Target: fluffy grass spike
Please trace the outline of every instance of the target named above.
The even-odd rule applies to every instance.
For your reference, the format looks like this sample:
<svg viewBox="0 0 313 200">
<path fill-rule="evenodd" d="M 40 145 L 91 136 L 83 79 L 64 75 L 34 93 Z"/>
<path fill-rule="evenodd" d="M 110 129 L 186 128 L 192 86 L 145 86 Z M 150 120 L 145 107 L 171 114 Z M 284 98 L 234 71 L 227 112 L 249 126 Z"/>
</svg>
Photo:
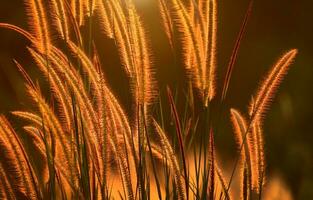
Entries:
<svg viewBox="0 0 313 200">
<path fill-rule="evenodd" d="M 286 53 L 279 59 L 265 78 L 263 82 L 261 83 L 257 93 L 253 96 L 254 102 L 252 99 L 250 104 L 249 113 L 251 117 L 251 124 L 253 124 L 257 119 L 262 121 L 263 117 L 267 110 L 274 96 L 277 89 L 287 72 L 290 66 L 295 58 L 297 53 L 297 49 L 293 49 Z"/>
</svg>

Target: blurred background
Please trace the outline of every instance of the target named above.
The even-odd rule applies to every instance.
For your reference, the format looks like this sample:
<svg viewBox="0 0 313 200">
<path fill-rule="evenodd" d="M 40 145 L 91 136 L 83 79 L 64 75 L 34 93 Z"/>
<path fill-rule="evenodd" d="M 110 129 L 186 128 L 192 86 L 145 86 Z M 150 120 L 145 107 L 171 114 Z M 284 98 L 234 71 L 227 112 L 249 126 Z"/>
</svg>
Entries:
<svg viewBox="0 0 313 200">
<path fill-rule="evenodd" d="M 252 13 L 239 53 L 233 74 L 226 103 L 227 108 L 234 107 L 245 113 L 251 96 L 255 91 L 262 78 L 278 58 L 289 49 L 297 48 L 300 52 L 280 88 L 267 115 L 264 126 L 267 166 L 268 174 L 275 176 L 278 174 L 295 199 L 313 199 L 313 48 L 313 0 L 257 0 L 254 4 Z M 20 62 L 35 80 L 40 78 L 25 47 L 30 44 L 22 36 L 9 30 L 0 29 L 0 112 L 8 115 L 9 111 L 28 108 L 28 101 L 23 84 L 23 79 L 13 61 L 15 59 Z M 173 66 L 173 57 L 166 37 L 163 31 L 157 8 L 156 0 L 135 0 L 147 30 L 147 34 L 150 41 L 156 73 L 161 92 L 166 84 L 175 85 L 182 84 L 185 78 L 182 70 Z M 218 0 L 218 81 L 221 86 L 232 50 L 249 2 L 248 0 L 229 1 L 225 0 Z M 1 1 L 0 10 L 0 21 L 17 25 L 27 29 L 26 16 L 22 0 Z M 223 159 L 232 159 L 235 154 L 234 145 L 228 112 L 224 112 L 220 133 L 217 137 L 218 149 Z M 98 39 L 105 44 L 100 48 L 99 53 L 103 59 L 103 68 L 118 65 L 117 53 L 112 53 L 106 45 L 110 45 L 110 41 Z M 113 70 L 109 71 L 112 82 L 120 80 L 120 74 Z M 127 101 L 127 96 L 121 92 L 117 92 L 123 100 Z M 121 86 L 117 86 L 116 91 L 128 90 Z"/>
</svg>

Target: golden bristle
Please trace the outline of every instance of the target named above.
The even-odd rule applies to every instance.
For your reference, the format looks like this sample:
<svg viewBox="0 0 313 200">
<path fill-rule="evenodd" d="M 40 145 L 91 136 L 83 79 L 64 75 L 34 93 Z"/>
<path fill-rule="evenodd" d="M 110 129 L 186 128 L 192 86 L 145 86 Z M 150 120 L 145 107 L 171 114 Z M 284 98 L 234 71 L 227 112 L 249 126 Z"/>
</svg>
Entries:
<svg viewBox="0 0 313 200">
<path fill-rule="evenodd" d="M 137 135 L 131 133 L 130 124 L 129 126 L 128 120 L 125 113 L 113 95 L 108 89 L 106 92 L 108 94 L 106 97 L 106 110 L 110 111 L 106 116 L 107 123 L 111 124 L 110 120 L 114 118 L 114 126 L 111 125 L 111 128 L 109 132 L 109 138 L 113 133 L 116 140 L 120 146 L 124 146 L 125 150 L 127 154 L 130 170 L 132 170 L 134 165 L 139 162 L 138 161 L 138 150 L 135 145 L 135 144 L 138 139 Z"/>
<path fill-rule="evenodd" d="M 45 145 L 43 140 L 42 140 L 43 134 L 39 127 L 33 126 L 24 126 L 23 129 L 33 138 L 34 138 L 33 144 L 35 145 L 37 152 L 38 153 L 45 159 L 41 160 L 47 165 L 47 154 Z M 77 185 L 71 181 L 76 178 L 75 177 L 68 173 L 68 169 L 64 168 L 64 158 L 56 157 L 55 158 L 55 166 L 56 170 L 67 185 L 69 185 L 72 190 L 76 190 L 77 189 Z M 46 165 L 46 167 L 40 176 L 45 181 L 47 181 L 49 177 L 48 178 L 49 174 L 47 167 Z M 38 134 L 42 136 L 38 137 Z M 47 131 L 49 131 L 48 128 Z"/>
<path fill-rule="evenodd" d="M 99 124 L 98 115 L 86 90 L 81 76 L 79 74 L 68 61 L 63 53 L 57 49 L 53 49 L 53 53 L 50 55 L 48 55 L 53 67 L 57 73 L 62 75 L 71 90 L 75 96 L 79 109 L 82 114 L 82 119 L 87 130 L 86 133 L 89 138 L 88 143 L 88 147 L 92 153 L 92 157 L 96 163 L 97 169 L 102 169 L 103 160 L 100 154 L 101 150 L 100 149 L 100 143 L 98 135 L 99 134 L 98 130 Z"/>
<path fill-rule="evenodd" d="M 84 87 L 83 81 L 79 74 L 68 61 L 65 55 L 61 52 L 56 49 L 54 49 L 53 53 L 50 55 L 48 55 L 50 60 L 51 60 L 53 69 L 61 76 L 65 78 L 67 85 L 71 88 L 75 95 L 76 99 L 78 102 L 82 112 L 87 114 L 82 117 L 86 118 L 87 126 L 90 131 L 94 134 L 91 138 L 94 138 L 95 145 L 97 140 L 95 137 L 96 133 L 96 132 L 97 116 L 96 112 L 94 109 L 88 94 Z M 68 66 L 66 67 L 63 66 Z"/>
<path fill-rule="evenodd" d="M 233 125 L 235 136 L 236 142 L 239 146 L 243 143 L 243 139 L 245 139 L 245 135 L 247 128 L 247 123 L 246 121 L 241 114 L 237 110 L 233 109 L 231 109 L 231 120 Z M 245 151 L 248 150 L 244 148 L 241 153 L 243 158 L 245 159 L 246 153 Z"/>
<path fill-rule="evenodd" d="M 174 41 L 173 22 L 170 15 L 170 11 L 168 6 L 167 1 L 162 0 L 158 0 L 158 4 L 160 11 L 161 16 L 162 18 L 165 31 L 166 34 L 168 38 L 171 48 L 174 49 Z"/>
<path fill-rule="evenodd" d="M 210 101 L 212 100 L 215 95 L 215 91 L 216 61 L 216 47 L 217 35 L 217 4 L 216 0 L 213 0 L 209 1 L 210 5 L 207 12 L 204 13 L 209 13 L 208 20 L 208 25 L 209 29 L 207 34 L 209 39 L 204 43 L 209 45 L 208 49 L 205 48 L 206 53 L 208 51 L 207 61 L 209 66 L 208 65 L 207 76 L 207 83 L 206 87 L 207 91 L 207 96 L 206 98 Z"/>
<path fill-rule="evenodd" d="M 57 144 L 61 146 L 55 148 L 61 148 L 56 152 L 63 152 L 67 159 L 69 160 L 70 157 L 68 153 L 69 151 L 69 143 L 68 139 L 69 135 L 65 133 L 59 121 L 57 116 L 55 114 L 51 109 L 51 108 L 45 101 L 39 92 L 29 86 L 26 86 L 28 90 L 29 93 L 35 102 L 36 102 L 42 116 L 42 123 L 48 126 L 50 131 L 49 132 L 52 136 L 57 138 L 56 142 L 57 141 L 61 143 Z"/>
<path fill-rule="evenodd" d="M 68 94 L 69 92 L 61 79 L 57 74 L 54 69 L 51 68 L 44 58 L 37 53 L 32 49 L 28 48 L 31 54 L 36 62 L 39 68 L 49 80 L 50 86 L 52 89 L 60 105 L 60 111 L 61 113 L 64 117 L 64 122 L 62 121 L 65 126 L 67 131 L 71 130 L 72 122 L 72 103 L 70 98 Z"/>
<path fill-rule="evenodd" d="M 231 119 L 234 129 L 235 136 L 237 144 L 239 151 L 241 151 L 241 161 L 240 174 L 244 177 L 241 177 L 242 181 L 241 184 L 241 189 L 242 198 L 243 199 L 245 199 L 245 197 L 249 191 L 251 191 L 250 187 L 253 182 L 254 184 L 257 179 L 252 172 L 253 172 L 254 165 L 253 167 L 254 162 L 251 160 L 255 159 L 254 153 L 254 149 L 253 149 L 255 144 L 252 138 L 252 134 L 249 132 L 247 132 L 247 123 L 245 119 L 241 114 L 241 113 L 234 109 L 231 109 Z M 242 147 L 243 144 L 243 149 Z"/>
<path fill-rule="evenodd" d="M 101 26 L 101 28 L 104 32 L 109 38 L 113 38 L 114 36 L 113 26 L 112 19 L 112 12 L 110 4 L 105 0 L 97 0 L 97 5 L 96 7 L 99 14 L 99 18 Z"/>
<path fill-rule="evenodd" d="M 1 161 L 0 163 L 0 199 L 16 199 L 14 191 L 12 186 L 10 182 L 10 179 L 5 170 L 2 166 Z"/>
<path fill-rule="evenodd" d="M 217 3 L 215 0 L 209 1 L 203 1 L 199 2 L 191 1 L 188 7 L 180 0 L 174 0 L 170 1 L 171 5 L 171 11 L 173 12 L 174 20 L 177 24 L 178 30 L 182 33 L 182 37 L 181 41 L 183 50 L 185 67 L 192 80 L 194 86 L 198 91 L 206 107 L 215 95 L 215 80 L 216 58 L 217 17 Z M 168 29 L 169 24 L 168 20 L 162 20 L 166 29 Z M 160 6 L 161 14 L 164 15 L 164 6 Z M 169 10 L 167 14 L 171 14 Z"/>
<path fill-rule="evenodd" d="M 84 52 L 84 51 L 73 43 L 74 42 L 69 41 L 68 43 L 69 47 L 77 58 L 80 60 L 82 67 L 82 68 L 88 75 L 88 79 L 89 77 L 92 86 L 98 98 L 101 94 L 101 86 L 100 88 L 101 83 L 101 79 L 100 75 L 97 71 L 95 66 L 94 66 L 92 62 Z"/>
<path fill-rule="evenodd" d="M 35 169 L 36 167 L 38 172 L 37 172 L 39 177 L 41 177 L 39 181 L 42 183 L 46 183 L 48 181 L 49 177 L 48 167 L 47 162 L 46 156 L 45 145 L 43 139 L 44 135 L 41 130 L 41 128 L 38 124 L 38 126 L 34 125 L 29 125 L 23 127 L 27 136 L 30 140 L 32 142 L 30 142 L 34 147 L 34 149 L 36 153 L 36 158 L 41 159 L 41 161 L 40 165 L 36 166 L 34 166 Z M 55 159 L 59 162 L 58 158 Z M 59 161 L 62 162 L 62 160 Z"/>
<path fill-rule="evenodd" d="M 136 7 L 136 0 L 52 0 L 48 2 L 41 0 L 24 0 L 28 8 L 27 13 L 30 18 L 31 32 L 26 31 L 16 26 L 0 22 L 0 26 L 20 33 L 30 41 L 32 45 L 28 49 L 36 65 L 42 74 L 52 92 L 50 98 L 44 97 L 39 88 L 19 63 L 14 61 L 25 79 L 27 91 L 35 104 L 34 110 L 28 112 L 18 111 L 11 113 L 25 120 L 27 124 L 22 124 L 26 147 L 8 121 L 1 114 L 0 119 L 0 165 L 0 199 L 44 199 L 51 194 L 57 199 L 86 199 L 119 198 L 135 200 L 148 198 L 155 199 L 157 188 L 159 198 L 193 199 L 192 198 L 230 199 L 231 184 L 236 171 L 234 166 L 228 185 L 219 165 L 212 127 L 209 138 L 193 136 L 204 131 L 202 126 L 216 127 L 210 116 L 215 110 L 208 109 L 216 94 L 217 36 L 217 0 L 157 0 L 166 35 L 173 50 L 174 59 L 182 57 L 182 61 L 175 60 L 175 64 L 184 66 L 189 79 L 186 109 L 181 121 L 178 116 L 182 102 L 178 91 L 177 103 L 169 90 L 169 100 L 172 110 L 164 112 L 160 97 L 160 120 L 165 127 L 176 128 L 177 140 L 171 140 L 163 129 L 151 115 L 155 115 L 153 105 L 156 101 L 157 87 L 154 77 L 154 67 L 145 21 L 140 14 L 142 7 Z M 237 144 L 241 152 L 238 159 L 240 167 L 242 199 L 247 199 L 263 191 L 265 172 L 264 143 L 262 129 L 263 116 L 280 82 L 298 51 L 292 50 L 285 54 L 275 65 L 250 103 L 249 114 L 250 119 L 249 123 L 239 111 L 231 108 L 231 119 Z M 123 105 L 108 84 L 115 79 L 105 80 L 106 66 L 102 66 L 95 44 L 100 40 L 96 31 L 100 30 L 104 36 L 102 45 L 107 46 L 107 41 L 118 50 L 120 66 L 126 72 L 119 78 L 129 80 L 131 98 Z M 222 93 L 222 103 L 226 96 L 231 70 L 228 70 Z M 194 147 L 194 159 L 190 159 L 188 151 Z M 236 47 L 241 40 L 242 32 L 246 25 L 246 17 Z M 194 100 L 193 87 L 199 95 L 200 99 Z M 60 37 L 55 44 L 52 35 L 56 34 Z M 24 148 L 30 152 L 38 161 L 27 155 Z M 171 122 L 166 122 L 172 113 L 174 116 Z M 203 139 L 206 146 L 198 148 Z M 152 130 L 156 137 L 149 139 Z M 203 114 L 202 107 L 210 112 Z M 193 105 L 199 100 L 203 105 Z M 177 51 L 181 51 L 181 55 L 176 57 Z M 246 16 L 251 13 L 251 5 Z"/>
<path fill-rule="evenodd" d="M 42 162 L 46 163 L 45 164 L 46 166 L 47 156 L 46 158 L 47 153 L 45 147 L 46 149 L 43 139 L 42 141 L 43 134 L 41 129 L 40 131 L 40 127 L 42 124 L 42 120 L 39 122 L 32 120 L 29 121 L 34 122 L 34 126 L 24 126 L 23 128 L 30 136 L 30 137 L 34 139 L 33 144 L 35 145 L 37 152 L 38 153 L 44 158 Z M 60 175 L 65 181 L 71 188 L 73 190 L 78 187 L 70 180 L 76 179 L 68 173 L 68 169 L 64 168 L 63 163 L 64 165 L 64 158 L 60 157 L 56 156 L 58 157 L 55 157 L 55 167 L 58 172 L 59 170 Z M 23 112 L 13 112 L 18 116 L 20 116 L 24 118 L 30 118 L 27 116 L 32 116 L 34 115 L 29 113 Z M 49 175 L 47 169 L 44 169 L 44 170 L 40 176 L 45 180 L 47 181 Z M 48 127 L 47 126 L 45 131 L 49 131 Z"/>
<path fill-rule="evenodd" d="M 255 172 L 253 172 L 257 178 L 257 184 L 256 182 L 254 186 L 255 188 L 258 193 L 265 183 L 265 165 L 264 146 L 263 133 L 261 125 L 259 121 L 256 121 L 253 127 L 253 133 L 255 136 L 256 142 L 255 155 L 256 159 L 255 169 L 254 167 Z"/>
<path fill-rule="evenodd" d="M 130 4 L 128 10 L 129 23 L 129 27 L 131 34 L 131 44 L 132 44 L 131 48 L 133 52 L 133 60 L 135 68 L 133 70 L 133 77 L 137 77 L 134 83 L 134 87 L 133 91 L 136 95 L 135 99 L 139 99 L 139 104 L 143 104 L 148 105 L 152 103 L 155 96 L 155 85 L 153 77 L 154 74 L 151 67 L 151 63 L 146 36 L 140 19 L 133 4 Z"/>
<path fill-rule="evenodd" d="M 65 0 L 51 0 L 51 6 L 53 14 L 53 21 L 56 27 L 57 32 L 58 31 L 62 38 L 63 39 L 67 40 L 69 36 L 69 26 L 66 11 L 66 7 L 64 1 Z"/>
<path fill-rule="evenodd" d="M 238 145 L 239 147 L 243 144 L 243 140 L 246 136 L 246 142 L 244 147 L 241 152 L 244 160 L 246 160 L 248 177 L 249 179 L 249 175 L 251 180 L 248 179 L 253 190 L 258 191 L 264 184 L 265 175 L 264 173 L 265 167 L 264 148 L 263 135 L 261 126 L 260 121 L 256 121 L 251 129 L 251 131 L 247 132 L 248 125 L 246 121 L 240 113 L 236 109 L 231 109 L 231 118 Z"/>
<path fill-rule="evenodd" d="M 37 191 L 38 183 L 33 171 L 29 163 L 29 160 L 24 149 L 20 140 L 8 121 L 5 117 L 1 115 L 0 118 L 0 141 L 1 149 L 5 149 L 6 154 L 1 156 L 5 156 L 6 162 L 2 163 L 2 167 L 5 163 L 9 165 L 4 168 L 11 169 L 15 169 L 12 171 L 14 179 L 13 183 L 16 190 L 28 197 L 30 199 L 38 199 L 39 195 Z"/>
<path fill-rule="evenodd" d="M 181 171 L 179 166 L 178 161 L 170 143 L 166 135 L 162 129 L 157 122 L 153 119 L 152 118 L 153 124 L 160 139 L 161 144 L 164 152 L 164 156 L 169 163 L 169 166 L 173 173 L 175 177 L 176 187 L 177 192 L 179 200 L 180 199 L 185 199 L 185 191 L 183 185 L 184 185 Z"/>
<path fill-rule="evenodd" d="M 128 76 L 132 76 L 133 74 L 131 73 L 133 70 L 131 53 L 129 37 L 128 31 L 126 26 L 126 19 L 124 19 L 125 16 L 119 11 L 117 6 L 112 6 L 112 12 L 114 12 L 113 23 L 112 23 L 114 34 L 114 38 L 117 44 L 116 44 L 118 48 L 121 59 L 122 64 Z"/>
<path fill-rule="evenodd" d="M 31 87 L 26 86 L 30 95 L 36 103 L 42 116 L 42 120 L 41 124 L 45 126 L 41 128 L 45 131 L 44 137 L 47 142 L 48 148 L 51 148 L 51 145 L 55 145 L 54 147 L 56 154 L 56 159 L 60 164 L 62 161 L 62 165 L 59 166 L 60 171 L 67 177 L 72 177 L 68 180 L 70 184 L 76 188 L 78 187 L 78 177 L 72 175 L 79 172 L 75 163 L 72 158 L 70 152 L 71 142 L 69 133 L 65 133 L 60 123 L 58 118 L 55 114 L 51 108 L 45 101 L 39 92 L 35 89 Z M 46 151 L 48 150 L 46 145 Z M 54 141 L 51 140 L 53 137 Z M 47 130 L 46 127 L 44 127 L 47 126 Z"/>
<path fill-rule="evenodd" d="M 138 140 L 138 136 L 136 133 L 132 133 L 131 130 L 130 126 L 129 121 L 124 110 L 123 110 L 121 106 L 110 90 L 107 87 L 106 90 L 106 100 L 109 107 L 115 115 L 117 117 L 115 117 L 119 122 L 121 128 L 123 129 L 118 132 L 125 133 L 127 140 L 127 145 L 131 147 L 131 151 L 134 157 L 137 153 L 138 149 L 135 148 L 137 147 L 133 147 L 133 141 L 135 141 L 134 143 Z"/>
<path fill-rule="evenodd" d="M 126 72 L 130 79 L 134 101 L 137 102 L 148 105 L 152 103 L 156 95 L 156 88 L 153 77 L 154 75 L 151 65 L 151 60 L 145 32 L 141 21 L 132 1 L 127 1 L 127 9 L 123 9 L 124 4 L 122 2 L 109 0 L 104 3 L 108 9 L 102 9 L 102 12 L 106 12 L 106 16 L 111 16 L 110 20 L 105 21 L 111 24 L 106 25 L 113 28 L 113 36 L 117 43 L 122 62 Z"/>
<path fill-rule="evenodd" d="M 97 154 L 105 155 L 106 152 L 101 150 L 101 147 L 106 147 L 102 142 L 104 138 L 109 139 L 104 135 L 105 131 L 97 131 L 101 126 L 101 119 L 99 120 L 96 116 L 96 110 L 105 113 L 106 110 L 101 111 L 99 110 L 104 102 L 104 100 L 109 103 L 109 107 L 104 107 L 101 109 L 112 109 L 114 116 L 117 125 L 114 127 L 120 127 L 117 133 L 121 133 L 125 132 L 127 139 L 127 141 L 131 141 L 130 129 L 126 115 L 112 93 L 107 87 L 101 75 L 91 61 L 85 54 L 81 49 L 71 42 L 69 42 L 69 46 L 79 59 L 81 62 L 83 70 L 87 73 L 98 100 L 98 109 L 94 109 L 92 104 L 87 101 L 86 105 L 86 99 L 88 99 L 88 94 L 83 90 L 82 81 L 79 75 L 75 73 L 69 71 L 65 72 L 66 78 L 68 74 L 68 79 L 69 83 L 74 90 L 75 95 L 76 94 L 78 102 L 82 104 L 82 111 L 87 116 L 91 114 L 91 119 L 86 118 L 87 125 L 93 121 L 94 123 L 90 125 L 94 131 L 94 135 L 96 143 L 94 143 L 96 150 Z M 99 162 L 99 168 L 105 176 L 105 165 L 104 167 L 106 161 L 101 159 L 101 162 Z M 130 144 L 123 144 L 128 146 L 128 149 L 130 149 Z M 57 65 L 60 64 L 56 61 L 52 61 Z M 60 67 L 58 66 L 59 70 L 65 70 Z M 75 79 L 76 81 L 74 82 L 70 79 Z M 61 52 L 56 52 L 57 54 L 61 54 Z M 134 154 L 134 152 L 131 153 L 130 156 Z M 51 59 L 54 60 L 57 56 Z M 74 83 L 78 81 L 79 84 Z"/>
<path fill-rule="evenodd" d="M 11 24 L 5 23 L 0 23 L 0 27 L 3 28 L 9 29 L 15 31 L 23 36 L 34 44 L 36 44 L 35 37 L 29 32 L 17 26 Z"/>
<path fill-rule="evenodd" d="M 215 162 L 215 171 L 218 181 L 217 179 L 218 184 L 218 188 L 221 190 L 217 190 L 217 193 L 223 193 L 223 195 L 224 195 L 226 199 L 230 200 L 234 199 L 233 198 L 227 189 L 225 177 L 223 175 L 222 171 L 217 162 L 216 160 Z"/>
<path fill-rule="evenodd" d="M 71 8 L 72 13 L 73 11 L 73 16 L 75 19 L 78 25 L 78 26 L 82 26 L 84 24 L 84 20 L 83 1 L 85 0 L 71 0 L 71 4 L 70 2 Z"/>
<path fill-rule="evenodd" d="M 109 89 L 107 87 L 103 79 L 99 73 L 97 72 L 96 68 L 92 63 L 88 57 L 84 54 L 85 53 L 72 43 L 70 41 L 69 45 L 74 52 L 76 52 L 77 57 L 81 60 L 83 69 L 87 73 L 91 83 L 95 91 L 97 99 L 98 99 L 98 108 L 101 107 L 105 98 L 108 103 L 110 109 L 113 109 L 114 113 L 117 115 L 119 120 L 116 122 L 119 124 L 123 124 L 123 129 L 119 131 L 127 132 L 126 133 L 127 141 L 131 141 L 131 137 L 130 130 L 128 122 L 128 119 L 126 119 L 126 115 L 116 99 Z M 103 137 L 102 132 L 98 132 L 99 137 Z M 101 121 L 98 121 L 99 125 L 100 125 Z M 130 147 L 130 143 L 126 146 Z M 104 94 L 106 94 L 106 98 L 105 96 Z M 103 112 L 105 111 L 100 111 Z"/>
<path fill-rule="evenodd" d="M 115 158 L 117 161 L 119 165 L 121 178 L 123 183 L 124 190 L 126 193 L 126 198 L 132 200 L 134 199 L 132 179 L 131 180 L 130 166 L 127 154 L 130 153 L 125 146 L 127 144 L 124 144 L 124 146 L 119 144 L 119 141 L 117 137 L 118 133 L 121 129 L 122 128 L 118 126 L 122 125 L 117 121 L 115 120 L 117 119 L 116 112 L 109 110 L 110 112 L 110 125 L 112 132 L 109 138 L 114 155 L 115 153 Z"/>
<path fill-rule="evenodd" d="M 17 111 L 13 111 L 12 114 L 21 118 L 23 118 L 35 123 L 36 124 L 40 125 L 42 124 L 42 120 L 41 117 L 40 117 L 37 115 L 29 112 Z"/>
<path fill-rule="evenodd" d="M 51 42 L 49 31 L 48 24 L 42 0 L 25 0 L 25 4 L 27 9 L 27 14 L 29 17 L 29 24 L 31 28 L 32 32 L 38 43 L 41 51 L 49 51 L 49 46 Z"/>
<path fill-rule="evenodd" d="M 282 80 L 286 74 L 296 55 L 298 51 L 294 49 L 286 53 L 279 59 L 265 78 L 253 99 L 255 100 L 250 103 L 249 113 L 251 117 L 251 124 L 252 124 L 257 120 L 261 120 L 262 122 L 263 117 L 276 91 Z"/>
<path fill-rule="evenodd" d="M 79 0 L 82 1 L 83 6 L 84 10 L 84 15 L 90 17 L 93 15 L 96 5 L 96 1 L 98 0 Z"/>
</svg>

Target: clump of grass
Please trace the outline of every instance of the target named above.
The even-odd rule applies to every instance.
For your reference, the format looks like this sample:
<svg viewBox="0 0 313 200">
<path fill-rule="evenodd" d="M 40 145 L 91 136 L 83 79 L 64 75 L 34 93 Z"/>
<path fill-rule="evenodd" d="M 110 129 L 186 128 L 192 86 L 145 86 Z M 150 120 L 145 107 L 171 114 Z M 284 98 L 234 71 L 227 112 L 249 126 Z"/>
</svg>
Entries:
<svg viewBox="0 0 313 200">
<path fill-rule="evenodd" d="M 189 74 L 195 87 L 198 91 L 202 99 L 205 106 L 208 106 L 209 101 L 211 101 L 215 95 L 215 80 L 216 58 L 217 21 L 217 1 L 214 0 L 210 1 L 188 1 L 188 5 L 184 5 L 183 1 L 177 0 L 169 1 L 159 0 L 159 5 L 166 33 L 169 38 L 172 48 L 174 48 L 173 44 L 175 35 L 173 30 L 176 26 L 181 34 L 181 42 L 183 50 L 184 60 L 184 64 L 188 74 Z"/>
<path fill-rule="evenodd" d="M 219 114 L 210 109 L 212 100 L 217 97 L 216 76 L 217 0 L 204 1 L 158 0 L 161 18 L 173 52 L 183 54 L 183 64 L 189 77 L 190 86 L 186 95 L 184 112 L 180 113 L 176 106 L 177 100 L 169 87 L 167 91 L 169 110 L 158 97 L 157 85 L 154 76 L 155 67 L 151 59 L 152 51 L 149 47 L 149 40 L 133 0 L 52 0 L 48 5 L 42 0 L 25 0 L 30 27 L 30 32 L 10 24 L 0 23 L 0 27 L 13 30 L 25 36 L 30 42 L 28 49 L 36 64 L 46 79 L 51 90 L 50 98 L 42 94 L 39 83 L 35 83 L 20 64 L 14 61 L 25 79 L 26 90 L 37 107 L 29 111 L 15 111 L 11 113 L 24 120 L 26 124 L 18 134 L 7 119 L 1 114 L 0 119 L 0 197 L 6 199 L 165 199 L 232 199 L 231 185 L 238 163 L 240 167 L 241 199 L 261 198 L 266 174 L 262 126 L 266 111 L 276 91 L 298 51 L 293 49 L 281 57 L 260 85 L 260 90 L 252 97 L 247 118 L 234 108 L 230 110 L 231 118 L 238 147 L 238 157 L 230 177 L 226 180 L 214 140 L 214 133 L 218 131 L 212 118 Z M 111 89 L 106 79 L 102 65 L 93 39 L 93 26 L 100 26 L 104 37 L 113 39 L 119 52 L 121 63 L 128 77 L 132 95 L 130 113 L 126 113 L 126 105 L 122 105 Z M 224 83 L 221 99 L 221 107 L 223 105 L 241 41 L 252 7 L 251 2 L 231 57 Z M 194 109 L 194 93 L 198 93 L 203 109 L 199 115 Z M 34 153 L 42 159 L 37 161 L 29 150 L 27 141 L 31 141 Z M 165 131 L 173 121 L 175 131 Z M 82 32 L 83 27 L 88 27 L 88 36 Z M 153 109 L 158 102 L 160 106 L 155 113 Z M 24 141 L 22 133 L 31 139 Z M 166 116 L 170 118 L 170 124 L 165 120 Z M 96 18 L 100 19 L 98 24 L 94 23 Z M 181 53 L 177 47 L 182 46 Z"/>
</svg>

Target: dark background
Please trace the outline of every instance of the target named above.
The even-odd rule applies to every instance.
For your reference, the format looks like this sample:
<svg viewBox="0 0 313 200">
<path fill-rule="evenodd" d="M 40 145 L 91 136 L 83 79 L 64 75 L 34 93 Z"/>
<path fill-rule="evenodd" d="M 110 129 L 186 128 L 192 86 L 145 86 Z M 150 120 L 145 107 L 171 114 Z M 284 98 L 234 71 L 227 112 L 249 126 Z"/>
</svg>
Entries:
<svg viewBox="0 0 313 200">
<path fill-rule="evenodd" d="M 285 52 L 293 48 L 297 48 L 299 53 L 287 76 L 283 82 L 266 118 L 264 131 L 265 135 L 267 165 L 268 173 L 273 174 L 279 173 L 290 188 L 295 199 L 313 199 L 313 52 L 313 0 L 257 0 L 254 4 L 252 15 L 248 25 L 246 34 L 242 42 L 230 85 L 226 106 L 238 108 L 245 113 L 251 96 L 254 92 L 263 76 L 276 60 Z M 30 44 L 19 35 L 11 31 L 0 29 L 0 112 L 6 114 L 11 110 L 26 109 L 28 104 L 23 85 L 23 80 L 12 60 L 17 59 L 36 80 L 38 76 L 25 47 Z M 180 83 L 184 76 L 179 73 L 172 67 L 171 52 L 162 29 L 156 7 L 156 0 L 136 0 L 140 12 L 146 27 L 153 52 L 153 58 L 157 73 L 158 79 L 161 85 Z M 218 32 L 218 80 L 221 84 L 236 37 L 239 30 L 248 4 L 247 0 L 230 1 L 220 0 L 218 4 L 219 11 Z M 0 6 L 0 21 L 15 24 L 27 29 L 26 16 L 22 0 L 2 0 Z M 223 132 L 219 139 L 221 144 L 220 150 L 226 159 L 233 155 L 230 150 L 233 143 L 232 134 L 229 127 L 229 115 L 224 115 L 223 120 Z M 118 90 L 124 90 L 119 86 Z"/>
</svg>

